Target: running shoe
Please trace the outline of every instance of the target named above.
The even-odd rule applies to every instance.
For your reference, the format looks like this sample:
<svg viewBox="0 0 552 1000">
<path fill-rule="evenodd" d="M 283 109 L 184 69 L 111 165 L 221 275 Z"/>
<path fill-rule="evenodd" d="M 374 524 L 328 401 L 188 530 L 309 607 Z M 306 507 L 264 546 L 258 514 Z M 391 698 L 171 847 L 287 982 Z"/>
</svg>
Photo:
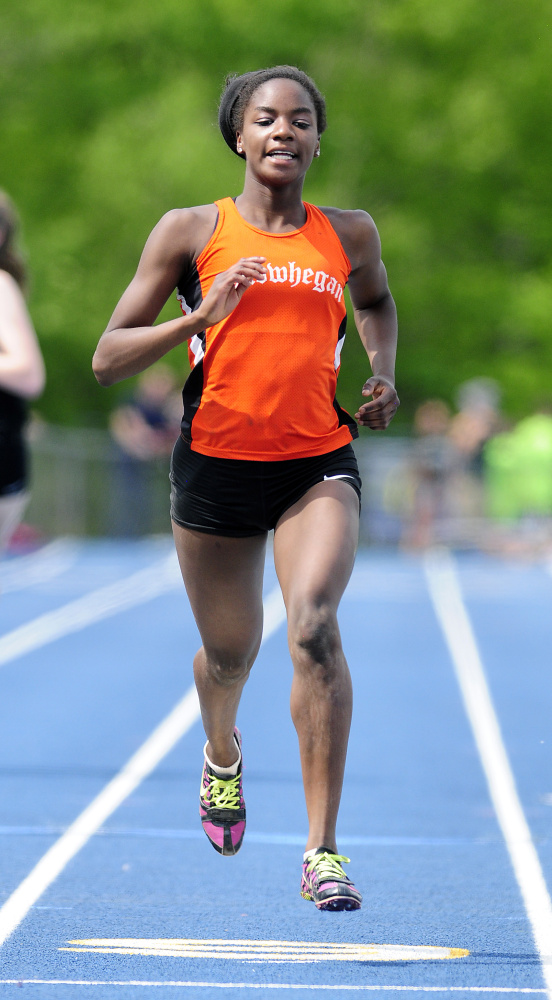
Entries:
<svg viewBox="0 0 552 1000">
<path fill-rule="evenodd" d="M 224 856 L 231 856 L 236 854 L 240 848 L 243 840 L 246 822 L 246 812 L 242 789 L 242 760 L 240 759 L 237 776 L 223 779 L 204 760 L 200 792 L 200 816 L 205 833 L 216 851 Z M 241 754 L 241 735 L 236 727 L 234 731 L 234 738 Z"/>
<path fill-rule="evenodd" d="M 334 911 L 349 910 L 355 910 L 361 908 L 362 896 L 349 879 L 341 866 L 342 863 L 348 863 L 350 859 L 333 853 L 327 848 L 321 847 L 303 863 L 301 887 L 301 895 L 304 899 L 315 902 L 316 907 L 320 910 L 330 910 Z"/>
</svg>

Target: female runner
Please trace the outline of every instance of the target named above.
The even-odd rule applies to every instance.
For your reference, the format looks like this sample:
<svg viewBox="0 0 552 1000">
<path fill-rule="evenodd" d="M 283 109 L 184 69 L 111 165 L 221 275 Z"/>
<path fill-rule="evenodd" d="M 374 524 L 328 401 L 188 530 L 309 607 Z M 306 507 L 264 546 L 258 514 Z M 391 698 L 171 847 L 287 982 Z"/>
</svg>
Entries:
<svg viewBox="0 0 552 1000">
<path fill-rule="evenodd" d="M 235 725 L 241 693 L 259 649 L 262 631 L 262 584 L 267 532 L 274 528 L 274 560 L 287 611 L 289 646 L 294 669 L 291 697 L 292 716 L 298 735 L 309 825 L 300 894 L 324 910 L 359 909 L 362 897 L 341 866 L 349 860 L 337 853 L 336 830 L 352 708 L 351 682 L 337 623 L 337 608 L 352 570 L 358 538 L 360 480 L 351 441 L 358 433 L 355 421 L 337 405 L 335 390 L 346 317 L 343 290 L 348 283 L 358 330 L 374 373 L 361 388 L 366 400 L 355 415 L 359 424 L 377 430 L 386 428 L 400 403 L 394 388 L 396 313 L 381 259 L 378 234 L 372 219 L 364 212 L 315 207 L 301 201 L 304 177 L 319 149 L 326 123 L 324 100 L 312 80 L 296 67 L 280 66 L 229 79 L 218 113 L 224 141 L 246 162 L 243 193 L 209 205 L 171 211 L 160 220 L 147 242 L 135 276 L 120 300 L 95 353 L 93 367 L 99 383 L 106 386 L 139 373 L 187 339 L 192 370 L 183 391 L 182 433 L 174 448 L 171 471 L 171 516 L 181 571 L 203 643 L 193 662 L 206 737 L 199 809 L 205 833 L 219 854 L 234 855 L 241 846 L 246 823 L 241 776 L 241 736 Z M 182 318 L 152 325 L 176 286 L 183 311 Z"/>
<path fill-rule="evenodd" d="M 6 194 L 0 190 L 0 555 L 7 545 L 21 518 L 29 498 L 28 487 L 28 458 L 25 434 L 28 401 L 40 395 L 45 384 L 45 367 L 35 331 L 25 303 L 26 269 L 24 261 L 16 245 L 18 221 L 14 206 Z"/>
</svg>

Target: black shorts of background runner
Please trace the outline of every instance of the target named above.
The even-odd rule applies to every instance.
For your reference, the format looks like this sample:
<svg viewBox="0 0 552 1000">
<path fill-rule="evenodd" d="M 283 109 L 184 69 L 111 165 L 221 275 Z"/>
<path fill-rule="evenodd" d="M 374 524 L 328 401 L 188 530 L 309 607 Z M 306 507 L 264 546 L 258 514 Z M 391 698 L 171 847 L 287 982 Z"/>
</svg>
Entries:
<svg viewBox="0 0 552 1000">
<path fill-rule="evenodd" d="M 274 528 L 283 514 L 313 486 L 326 479 L 339 478 L 350 484 L 357 494 L 360 504 L 361 482 L 355 454 L 350 443 L 324 455 L 278 461 L 260 461 L 225 459 L 203 455 L 193 451 L 180 437 L 174 447 L 171 464 L 171 518 L 177 525 L 197 531 L 232 537 L 246 537 L 265 533 Z"/>
</svg>

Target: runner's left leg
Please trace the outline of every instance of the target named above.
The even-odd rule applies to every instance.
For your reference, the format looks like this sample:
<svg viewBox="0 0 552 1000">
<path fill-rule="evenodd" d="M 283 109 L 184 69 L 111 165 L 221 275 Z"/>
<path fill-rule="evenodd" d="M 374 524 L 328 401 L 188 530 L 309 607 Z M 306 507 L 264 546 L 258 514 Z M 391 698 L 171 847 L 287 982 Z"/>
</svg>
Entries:
<svg viewBox="0 0 552 1000">
<path fill-rule="evenodd" d="M 337 609 L 352 570 L 358 540 L 359 504 L 355 491 L 346 482 L 335 480 L 316 484 L 282 516 L 275 530 L 274 543 L 275 563 L 288 615 L 288 639 L 294 670 L 291 698 L 292 717 L 298 734 L 309 827 L 306 850 L 324 846 L 337 853 L 336 824 L 343 779 L 352 708 L 352 691 L 349 670 L 343 653 L 337 619 Z"/>
</svg>

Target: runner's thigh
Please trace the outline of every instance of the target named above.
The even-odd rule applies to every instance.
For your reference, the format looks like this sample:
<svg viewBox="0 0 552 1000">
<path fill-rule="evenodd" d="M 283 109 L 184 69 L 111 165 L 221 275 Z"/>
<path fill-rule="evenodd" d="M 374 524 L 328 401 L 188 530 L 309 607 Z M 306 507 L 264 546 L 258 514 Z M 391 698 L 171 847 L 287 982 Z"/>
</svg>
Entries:
<svg viewBox="0 0 552 1000">
<path fill-rule="evenodd" d="M 263 615 L 262 593 L 266 535 L 258 535 L 242 538 L 230 537 L 193 531 L 173 523 L 173 531 L 181 570 L 192 609 L 205 647 L 247 654 L 261 641 Z"/>
</svg>

